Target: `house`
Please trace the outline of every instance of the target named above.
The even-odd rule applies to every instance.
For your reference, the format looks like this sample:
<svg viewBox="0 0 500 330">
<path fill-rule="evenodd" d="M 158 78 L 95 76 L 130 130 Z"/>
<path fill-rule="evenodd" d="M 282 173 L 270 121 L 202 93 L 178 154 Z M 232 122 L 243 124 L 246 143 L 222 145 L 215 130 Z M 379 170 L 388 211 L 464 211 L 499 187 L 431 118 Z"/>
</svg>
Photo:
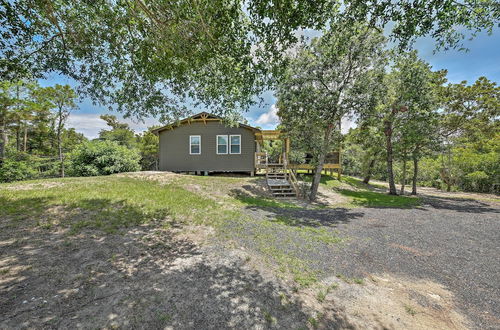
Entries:
<svg viewBox="0 0 500 330">
<path fill-rule="evenodd" d="M 253 176 L 255 169 L 256 135 L 261 130 L 241 123 L 236 127 L 227 126 L 220 117 L 203 112 L 182 120 L 176 124 L 164 126 L 153 131 L 159 138 L 159 169 L 163 171 L 184 172 L 194 172 L 206 174 L 210 172 L 248 172 Z"/>
<path fill-rule="evenodd" d="M 290 138 L 278 130 L 263 130 L 241 123 L 234 127 L 226 125 L 222 118 L 205 112 L 202 112 L 175 123 L 152 131 L 159 136 L 159 170 L 177 172 L 193 172 L 206 175 L 210 172 L 246 172 L 253 175 L 258 171 L 265 173 L 267 178 L 279 183 L 280 187 L 285 186 L 285 181 L 291 181 L 295 177 L 297 170 L 311 171 L 315 168 L 306 154 L 303 160 L 293 163 L 289 162 L 288 157 L 290 153 Z M 265 140 L 282 140 L 282 153 L 277 161 L 271 162 L 263 148 Z M 324 165 L 324 170 L 332 173 L 335 169 L 340 177 L 341 172 L 340 159 L 340 152 L 335 152 L 328 155 Z"/>
</svg>

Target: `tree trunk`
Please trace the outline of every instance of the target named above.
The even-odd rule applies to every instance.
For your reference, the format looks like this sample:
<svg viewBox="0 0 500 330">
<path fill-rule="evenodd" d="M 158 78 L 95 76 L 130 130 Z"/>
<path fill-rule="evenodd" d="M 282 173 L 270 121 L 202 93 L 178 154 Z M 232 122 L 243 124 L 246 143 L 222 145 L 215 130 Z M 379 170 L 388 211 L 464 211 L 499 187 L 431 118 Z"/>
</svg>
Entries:
<svg viewBox="0 0 500 330">
<path fill-rule="evenodd" d="M 389 184 L 389 195 L 397 195 L 397 192 L 394 180 L 393 167 L 393 160 L 392 137 L 392 119 L 389 119 L 384 122 L 385 128 L 386 141 L 387 161 L 387 169 Z"/>
<path fill-rule="evenodd" d="M 403 163 L 402 176 L 401 185 L 400 194 L 403 195 L 404 195 L 405 190 L 406 178 L 406 173 L 407 161 L 406 152 L 403 157 Z"/>
<path fill-rule="evenodd" d="M 313 180 L 312 180 L 310 196 L 309 197 L 310 201 L 315 201 L 320 182 L 325 159 L 328 147 L 330 142 L 331 134 L 333 130 L 334 125 L 329 125 L 325 131 L 323 145 L 320 153 L 318 159 L 318 163 L 315 170 Z"/>
<path fill-rule="evenodd" d="M 18 120 L 16 131 L 16 150 L 19 152 L 21 149 L 21 122 L 22 121 Z"/>
<path fill-rule="evenodd" d="M 376 161 L 376 157 L 374 156 L 370 161 L 368 165 L 368 167 L 363 180 L 363 183 L 368 184 L 371 178 L 372 172 L 374 166 Z"/>
<path fill-rule="evenodd" d="M 25 122 L 24 129 L 23 146 L 23 151 L 25 152 L 27 151 L 27 147 L 28 131 L 28 127 L 26 123 Z"/>
<path fill-rule="evenodd" d="M 418 169 L 418 158 L 416 154 L 414 154 L 413 157 L 413 167 L 414 165 L 412 188 L 412 195 L 416 195 L 417 193 L 417 187 Z"/>
<path fill-rule="evenodd" d="M 310 201 L 314 201 L 316 198 L 321 178 L 321 175 L 324 164 L 325 156 L 325 152 L 322 151 L 320 156 L 318 159 L 318 163 L 315 170 L 312 183 L 311 188 L 310 196 L 309 197 Z"/>
<path fill-rule="evenodd" d="M 3 163 L 5 158 L 5 151 L 7 143 L 7 136 L 5 118 L 5 114 L 2 113 L 2 117 L 0 119 L 0 166 L 4 164 Z"/>
<path fill-rule="evenodd" d="M 65 176 L 64 170 L 64 162 L 62 150 L 62 144 L 60 140 L 60 135 L 58 138 L 58 149 L 59 153 L 60 169 L 60 176 L 63 177 Z"/>
<path fill-rule="evenodd" d="M 57 131 L 57 138 L 58 150 L 60 165 L 60 176 L 64 178 L 65 173 L 64 172 L 64 162 L 62 150 L 62 130 L 63 120 L 62 111 L 60 111 L 58 120 L 59 119 Z"/>
</svg>

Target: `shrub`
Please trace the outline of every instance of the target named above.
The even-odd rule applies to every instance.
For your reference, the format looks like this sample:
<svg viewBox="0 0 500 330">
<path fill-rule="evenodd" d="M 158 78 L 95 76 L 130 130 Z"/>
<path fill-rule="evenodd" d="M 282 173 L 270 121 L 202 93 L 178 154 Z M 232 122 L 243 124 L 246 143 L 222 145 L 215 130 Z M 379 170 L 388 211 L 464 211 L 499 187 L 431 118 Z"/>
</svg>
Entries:
<svg viewBox="0 0 500 330">
<path fill-rule="evenodd" d="M 140 170 L 140 156 L 136 150 L 127 148 L 126 146 L 122 146 L 113 141 L 91 141 L 81 145 L 70 154 L 70 161 L 69 174 L 75 176 L 88 176 L 107 175 L 115 173 L 136 171 Z"/>
<path fill-rule="evenodd" d="M 467 191 L 490 192 L 492 183 L 488 175 L 483 171 L 475 171 L 464 176 L 463 181 L 463 189 Z"/>
<path fill-rule="evenodd" d="M 0 169 L 0 182 L 8 182 L 24 180 L 34 178 L 38 175 L 36 169 L 32 167 L 30 161 L 20 161 L 12 159 L 5 159 Z"/>
</svg>

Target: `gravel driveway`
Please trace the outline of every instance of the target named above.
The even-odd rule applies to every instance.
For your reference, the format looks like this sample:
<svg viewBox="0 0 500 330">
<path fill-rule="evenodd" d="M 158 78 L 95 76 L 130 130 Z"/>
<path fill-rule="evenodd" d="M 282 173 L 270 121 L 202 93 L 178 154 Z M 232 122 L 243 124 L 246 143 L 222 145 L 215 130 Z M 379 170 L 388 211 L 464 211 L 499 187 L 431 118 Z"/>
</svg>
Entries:
<svg viewBox="0 0 500 330">
<path fill-rule="evenodd" d="M 372 208 L 346 209 L 260 209 L 253 207 L 248 207 L 255 215 L 269 218 L 279 216 L 293 217 L 300 220 L 296 225 L 334 228 L 349 240 L 339 248 L 320 247 L 315 250 L 313 266 L 321 269 L 325 275 L 335 273 L 350 278 L 364 278 L 378 274 L 389 274 L 409 278 L 413 281 L 422 280 L 430 280 L 443 286 L 453 294 L 459 310 L 469 318 L 472 327 L 481 329 L 500 327 L 500 205 L 482 201 L 430 196 L 425 196 L 423 206 L 412 209 Z"/>
</svg>

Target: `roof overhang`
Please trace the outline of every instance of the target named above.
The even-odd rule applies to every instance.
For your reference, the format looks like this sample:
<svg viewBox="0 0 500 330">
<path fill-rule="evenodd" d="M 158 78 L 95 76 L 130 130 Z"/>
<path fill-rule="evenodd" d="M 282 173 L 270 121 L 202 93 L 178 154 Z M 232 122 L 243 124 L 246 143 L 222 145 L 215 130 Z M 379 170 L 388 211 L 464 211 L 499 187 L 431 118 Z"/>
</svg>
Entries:
<svg viewBox="0 0 500 330">
<path fill-rule="evenodd" d="M 260 130 L 259 132 L 255 133 L 256 137 L 256 139 L 260 141 L 269 140 L 281 140 L 286 139 L 286 137 L 282 131 L 278 130 Z"/>
<path fill-rule="evenodd" d="M 194 122 L 202 122 L 206 125 L 209 122 L 223 122 L 224 120 L 223 118 L 206 112 L 202 112 L 192 116 L 164 126 L 151 131 L 151 132 L 158 135 L 161 131 L 173 129 L 182 125 L 186 124 L 190 124 Z M 261 130 L 257 128 L 244 124 L 238 122 L 238 126 L 249 129 L 255 132 L 261 132 Z"/>
</svg>

